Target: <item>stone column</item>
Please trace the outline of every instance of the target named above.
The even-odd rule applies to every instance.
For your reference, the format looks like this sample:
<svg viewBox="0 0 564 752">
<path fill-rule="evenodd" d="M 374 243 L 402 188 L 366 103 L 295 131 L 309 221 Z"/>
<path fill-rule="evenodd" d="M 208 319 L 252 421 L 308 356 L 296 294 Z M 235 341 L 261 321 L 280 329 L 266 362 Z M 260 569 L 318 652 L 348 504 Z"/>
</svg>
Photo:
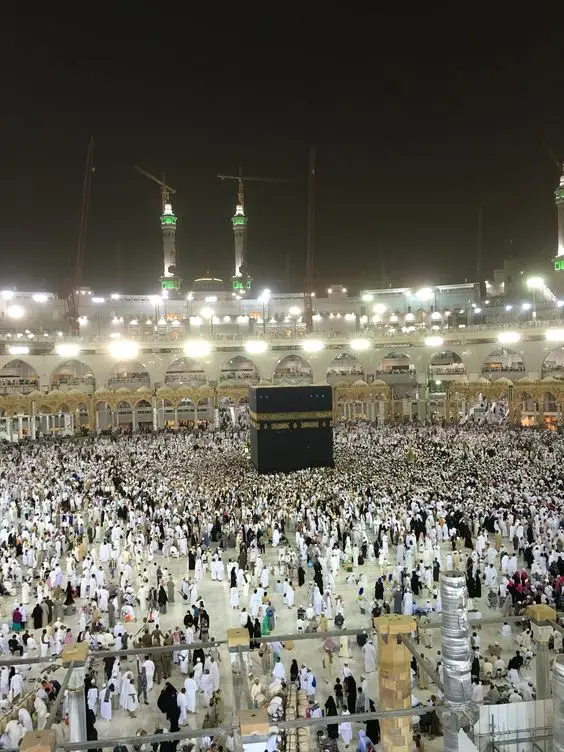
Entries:
<svg viewBox="0 0 564 752">
<path fill-rule="evenodd" d="M 31 406 L 30 430 L 31 437 L 34 441 L 36 438 L 36 412 L 35 408 L 36 406 L 35 401 L 32 401 Z"/>
<path fill-rule="evenodd" d="M 553 748 L 554 752 L 564 752 L 564 655 L 561 654 L 556 656 L 553 664 L 552 673 L 553 714 Z"/>
<path fill-rule="evenodd" d="M 442 605 L 442 614 L 441 637 L 445 710 L 443 714 L 444 748 L 445 752 L 455 752 L 460 748 L 458 743 L 460 722 L 458 715 L 461 711 L 466 711 L 471 707 L 472 701 L 470 631 L 468 619 L 468 596 L 465 573 L 455 571 L 447 571 L 440 574 L 440 590 Z"/>
<path fill-rule="evenodd" d="M 23 417 L 22 415 L 18 415 L 18 438 L 20 441 L 23 437 Z"/>
<path fill-rule="evenodd" d="M 379 703 L 382 710 L 402 710 L 412 708 L 410 671 L 411 655 L 407 648 L 397 639 L 401 635 L 410 635 L 416 628 L 416 622 L 412 617 L 395 614 L 374 618 L 374 627 L 378 636 L 379 688 Z M 412 736 L 412 716 L 407 716 L 383 718 L 380 720 L 382 752 L 411 752 L 413 747 Z"/>
<path fill-rule="evenodd" d="M 132 409 L 132 432 L 136 432 L 138 427 L 137 420 L 136 406 L 132 406 L 131 411 Z"/>
<path fill-rule="evenodd" d="M 537 627 L 536 682 L 536 700 L 550 699 L 550 653 L 548 647 L 548 640 L 553 627 L 545 623 L 548 621 L 557 621 L 556 611 L 550 607 L 543 604 L 536 604 L 527 608 L 526 614 Z"/>
<path fill-rule="evenodd" d="M 75 664 L 67 686 L 68 698 L 69 732 L 69 742 L 87 742 L 86 717 L 86 700 L 84 684 L 85 680 L 85 666 L 88 654 L 88 643 L 74 643 L 64 647 L 61 656 L 63 667 L 68 668 L 72 660 Z"/>
</svg>

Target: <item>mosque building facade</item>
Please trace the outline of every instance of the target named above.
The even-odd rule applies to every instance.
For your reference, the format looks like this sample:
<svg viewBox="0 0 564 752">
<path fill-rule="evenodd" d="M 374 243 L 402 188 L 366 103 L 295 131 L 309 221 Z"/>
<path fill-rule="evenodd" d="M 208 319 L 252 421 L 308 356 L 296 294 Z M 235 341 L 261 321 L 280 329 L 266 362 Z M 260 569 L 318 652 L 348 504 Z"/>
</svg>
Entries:
<svg viewBox="0 0 564 752">
<path fill-rule="evenodd" d="M 508 422 L 549 427 L 561 425 L 564 413 L 564 282 L 561 241 L 564 231 L 564 176 L 555 194 L 558 217 L 558 254 L 545 262 L 510 262 L 488 282 L 361 290 L 352 296 L 342 284 L 314 294 L 312 327 L 306 326 L 304 294 L 254 290 L 244 256 L 245 285 L 236 273 L 229 287 L 213 275 L 195 279 L 184 291 L 176 274 L 176 219 L 167 193 L 163 200 L 162 219 L 164 272 L 158 294 L 126 295 L 114 290 L 100 292 L 84 287 L 77 291 L 79 337 L 72 337 L 67 301 L 51 293 L 10 289 L 0 290 L 0 436 L 8 439 L 101 431 L 173 428 L 199 421 L 218 421 L 218 411 L 229 408 L 232 414 L 247 402 L 249 386 L 329 384 L 334 387 L 334 419 L 376 421 L 383 423 L 413 420 Z M 240 225 L 234 225 L 235 260 L 241 261 Z"/>
</svg>

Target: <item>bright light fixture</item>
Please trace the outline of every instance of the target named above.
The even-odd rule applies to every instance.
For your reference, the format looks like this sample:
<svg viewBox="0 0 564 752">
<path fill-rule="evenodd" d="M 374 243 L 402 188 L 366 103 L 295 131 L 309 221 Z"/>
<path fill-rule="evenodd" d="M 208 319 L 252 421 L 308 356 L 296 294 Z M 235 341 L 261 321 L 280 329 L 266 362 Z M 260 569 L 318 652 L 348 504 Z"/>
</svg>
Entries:
<svg viewBox="0 0 564 752">
<path fill-rule="evenodd" d="M 158 304 L 161 300 L 161 296 L 153 294 L 148 296 L 148 301 L 154 305 Z"/>
<path fill-rule="evenodd" d="M 444 341 L 442 337 L 436 336 L 430 336 L 425 339 L 425 345 L 428 347 L 441 347 L 444 343 Z"/>
<path fill-rule="evenodd" d="M 425 287 L 418 290 L 416 296 L 422 301 L 428 301 L 434 298 L 434 293 L 433 289 L 429 287 Z"/>
<path fill-rule="evenodd" d="M 312 353 L 321 351 L 324 347 L 324 343 L 320 340 L 315 340 L 304 340 L 302 343 L 302 347 L 304 351 Z"/>
<path fill-rule="evenodd" d="M 499 334 L 497 339 L 500 344 L 514 344 L 520 341 L 522 335 L 518 332 L 512 331 L 506 331 Z"/>
<path fill-rule="evenodd" d="M 205 319 L 210 319 L 212 318 L 214 314 L 213 310 L 209 307 L 205 307 L 200 310 L 200 316 Z"/>
<path fill-rule="evenodd" d="M 528 278 L 526 282 L 528 289 L 542 289 L 544 286 L 544 279 L 538 276 L 534 276 Z"/>
<path fill-rule="evenodd" d="M 2 297 L 6 300 L 12 300 L 14 296 L 14 292 L 11 290 L 5 290 L 1 292 Z"/>
<path fill-rule="evenodd" d="M 7 308 L 7 313 L 8 317 L 15 319 L 21 319 L 25 315 L 25 311 L 23 307 L 19 305 L 14 305 Z"/>
<path fill-rule="evenodd" d="M 525 303 L 522 303 L 521 308 L 523 311 L 527 311 L 531 309 L 531 303 L 527 302 L 523 302 Z"/>
<path fill-rule="evenodd" d="M 373 294 L 369 293 L 364 293 L 362 296 L 362 301 L 366 302 L 370 302 L 372 301 L 374 297 Z"/>
<path fill-rule="evenodd" d="M 55 350 L 56 354 L 62 357 L 70 358 L 74 358 L 79 354 L 80 350 L 80 346 L 75 343 L 60 343 L 55 346 Z"/>
<path fill-rule="evenodd" d="M 437 311 L 433 311 L 431 314 L 431 319 L 435 321 L 439 320 L 442 318 L 442 314 L 441 313 Z"/>
<path fill-rule="evenodd" d="M 415 320 L 415 316 L 413 313 L 409 312 L 405 315 L 405 321 L 408 322 L 412 322 Z"/>
<path fill-rule="evenodd" d="M 385 305 L 381 303 L 377 303 L 373 308 L 373 312 L 379 315 L 382 315 L 386 310 L 386 305 Z"/>
<path fill-rule="evenodd" d="M 121 296 L 119 293 L 112 293 L 110 297 L 111 297 L 112 300 L 118 300 L 122 297 Z"/>
<path fill-rule="evenodd" d="M 216 295 L 209 295 L 204 298 L 204 302 L 209 303 L 213 303 L 217 302 L 218 299 Z"/>
<path fill-rule="evenodd" d="M 262 303 L 263 304 L 265 304 L 270 300 L 271 290 L 267 288 L 258 296 L 258 301 Z"/>
<path fill-rule="evenodd" d="M 112 342 L 109 346 L 109 351 L 112 357 L 121 360 L 129 360 L 134 358 L 137 356 L 139 349 L 137 343 L 125 340 L 119 341 Z"/>
<path fill-rule="evenodd" d="M 205 357 L 209 355 L 211 351 L 211 346 L 208 342 L 202 341 L 191 341 L 184 343 L 184 351 L 187 356 L 192 357 Z"/>
<path fill-rule="evenodd" d="M 133 319 L 129 321 L 130 326 L 136 326 L 138 325 L 138 321 L 135 319 Z"/>
<path fill-rule="evenodd" d="M 264 341 L 260 340 L 252 340 L 245 343 L 245 350 L 250 354 L 258 354 L 266 352 L 268 348 L 268 344 Z"/>
<path fill-rule="evenodd" d="M 564 341 L 564 329 L 550 329 L 545 332 L 545 337 L 547 341 Z"/>
<path fill-rule="evenodd" d="M 25 345 L 15 345 L 8 347 L 9 354 L 14 355 L 25 355 L 29 354 L 29 347 Z"/>
<path fill-rule="evenodd" d="M 298 316 L 301 314 L 301 310 L 300 308 L 296 306 L 293 306 L 289 308 L 289 311 L 290 315 L 294 316 Z"/>
<path fill-rule="evenodd" d="M 506 306 L 505 304 L 505 311 L 508 312 L 512 310 L 513 306 L 511 304 L 507 304 Z"/>
<path fill-rule="evenodd" d="M 100 296 L 101 297 L 96 296 L 91 298 L 92 302 L 98 304 L 103 303 L 105 302 L 105 298 Z"/>
<path fill-rule="evenodd" d="M 42 303 L 46 302 L 48 299 L 48 295 L 44 293 L 37 293 L 32 296 L 32 298 L 35 302 Z"/>
<path fill-rule="evenodd" d="M 562 300 L 558 300 L 556 304 L 558 308 L 560 308 L 564 306 L 564 301 Z"/>
<path fill-rule="evenodd" d="M 351 349 L 357 351 L 362 351 L 366 350 L 370 348 L 370 344 L 369 340 L 361 338 L 351 340 L 350 345 Z"/>
</svg>

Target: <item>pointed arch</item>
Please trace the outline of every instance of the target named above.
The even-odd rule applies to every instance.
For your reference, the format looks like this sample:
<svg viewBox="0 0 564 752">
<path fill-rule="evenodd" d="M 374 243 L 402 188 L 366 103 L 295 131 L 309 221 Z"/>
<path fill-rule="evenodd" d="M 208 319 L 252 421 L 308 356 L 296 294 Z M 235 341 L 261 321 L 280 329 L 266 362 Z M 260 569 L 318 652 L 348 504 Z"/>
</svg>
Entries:
<svg viewBox="0 0 564 752">
<path fill-rule="evenodd" d="M 541 372 L 541 378 L 552 378 L 559 381 L 564 381 L 564 346 L 559 346 L 548 352 L 542 363 Z"/>
<path fill-rule="evenodd" d="M 236 355 L 223 363 L 220 370 L 218 383 L 224 386 L 230 385 L 234 386 L 255 385 L 260 381 L 260 373 L 258 368 L 254 361 L 248 357 L 243 355 Z"/>
<path fill-rule="evenodd" d="M 142 387 L 151 387 L 151 381 L 149 373 L 145 366 L 137 361 L 123 361 L 115 364 L 112 368 L 108 382 L 108 387 L 114 391 L 121 388 L 129 389 L 134 391 Z"/>
<path fill-rule="evenodd" d="M 347 385 L 356 381 L 365 379 L 365 369 L 358 357 L 348 352 L 343 352 L 336 355 L 329 364 L 325 375 L 327 383 L 332 385 L 341 384 Z"/>
<path fill-rule="evenodd" d="M 416 370 L 415 366 L 408 352 L 402 350 L 397 351 L 391 351 L 382 357 L 376 373 L 392 375 L 393 374 L 415 374 Z"/>
<path fill-rule="evenodd" d="M 187 357 L 183 357 L 175 360 L 166 368 L 164 380 L 165 386 L 173 389 L 177 389 L 183 387 L 197 388 L 207 383 L 207 379 L 205 371 L 201 363 L 192 358 Z"/>
<path fill-rule="evenodd" d="M 525 364 L 520 354 L 510 348 L 500 347 L 494 350 L 487 356 L 482 365 L 482 374 L 492 381 L 502 377 L 506 377 L 515 382 L 526 370 Z"/>
<path fill-rule="evenodd" d="M 52 372 L 50 378 L 50 385 L 51 389 L 68 389 L 73 388 L 86 393 L 90 393 L 94 392 L 96 387 L 94 374 L 91 368 L 85 363 L 78 359 L 70 359 L 59 363 Z"/>
<path fill-rule="evenodd" d="M 36 370 L 26 360 L 17 358 L 10 361 L 0 368 L 0 394 L 14 394 L 16 393 L 27 394 L 39 388 L 39 376 Z"/>
<path fill-rule="evenodd" d="M 311 365 L 305 358 L 300 355 L 294 354 L 289 354 L 280 359 L 274 368 L 273 379 L 273 384 L 301 385 L 305 385 L 313 383 L 313 369 Z"/>
</svg>

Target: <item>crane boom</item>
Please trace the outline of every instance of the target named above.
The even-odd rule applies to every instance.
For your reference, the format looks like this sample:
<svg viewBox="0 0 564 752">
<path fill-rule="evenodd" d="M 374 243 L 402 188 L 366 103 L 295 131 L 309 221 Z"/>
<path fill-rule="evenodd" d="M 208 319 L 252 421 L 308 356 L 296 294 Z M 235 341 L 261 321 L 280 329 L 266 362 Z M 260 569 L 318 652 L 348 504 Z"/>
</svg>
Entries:
<svg viewBox="0 0 564 752">
<path fill-rule="evenodd" d="M 161 190 L 162 204 L 162 209 L 164 213 L 165 204 L 170 203 L 170 194 L 175 194 L 177 191 L 166 183 L 165 181 L 158 178 L 142 168 L 134 164 L 134 169 L 160 186 Z"/>
<path fill-rule="evenodd" d="M 94 157 L 94 141 L 91 136 L 87 151 L 83 182 L 79 228 L 76 257 L 71 289 L 67 298 L 68 317 L 72 336 L 79 336 L 79 326 L 78 321 L 79 317 L 78 302 L 79 289 L 81 284 L 90 204 L 92 177 L 95 170 L 93 161 Z"/>
<path fill-rule="evenodd" d="M 261 177 L 239 176 L 235 176 L 218 174 L 217 177 L 222 180 L 233 180 L 252 181 L 265 182 L 282 183 L 286 183 L 290 180 L 279 178 Z"/>
</svg>

